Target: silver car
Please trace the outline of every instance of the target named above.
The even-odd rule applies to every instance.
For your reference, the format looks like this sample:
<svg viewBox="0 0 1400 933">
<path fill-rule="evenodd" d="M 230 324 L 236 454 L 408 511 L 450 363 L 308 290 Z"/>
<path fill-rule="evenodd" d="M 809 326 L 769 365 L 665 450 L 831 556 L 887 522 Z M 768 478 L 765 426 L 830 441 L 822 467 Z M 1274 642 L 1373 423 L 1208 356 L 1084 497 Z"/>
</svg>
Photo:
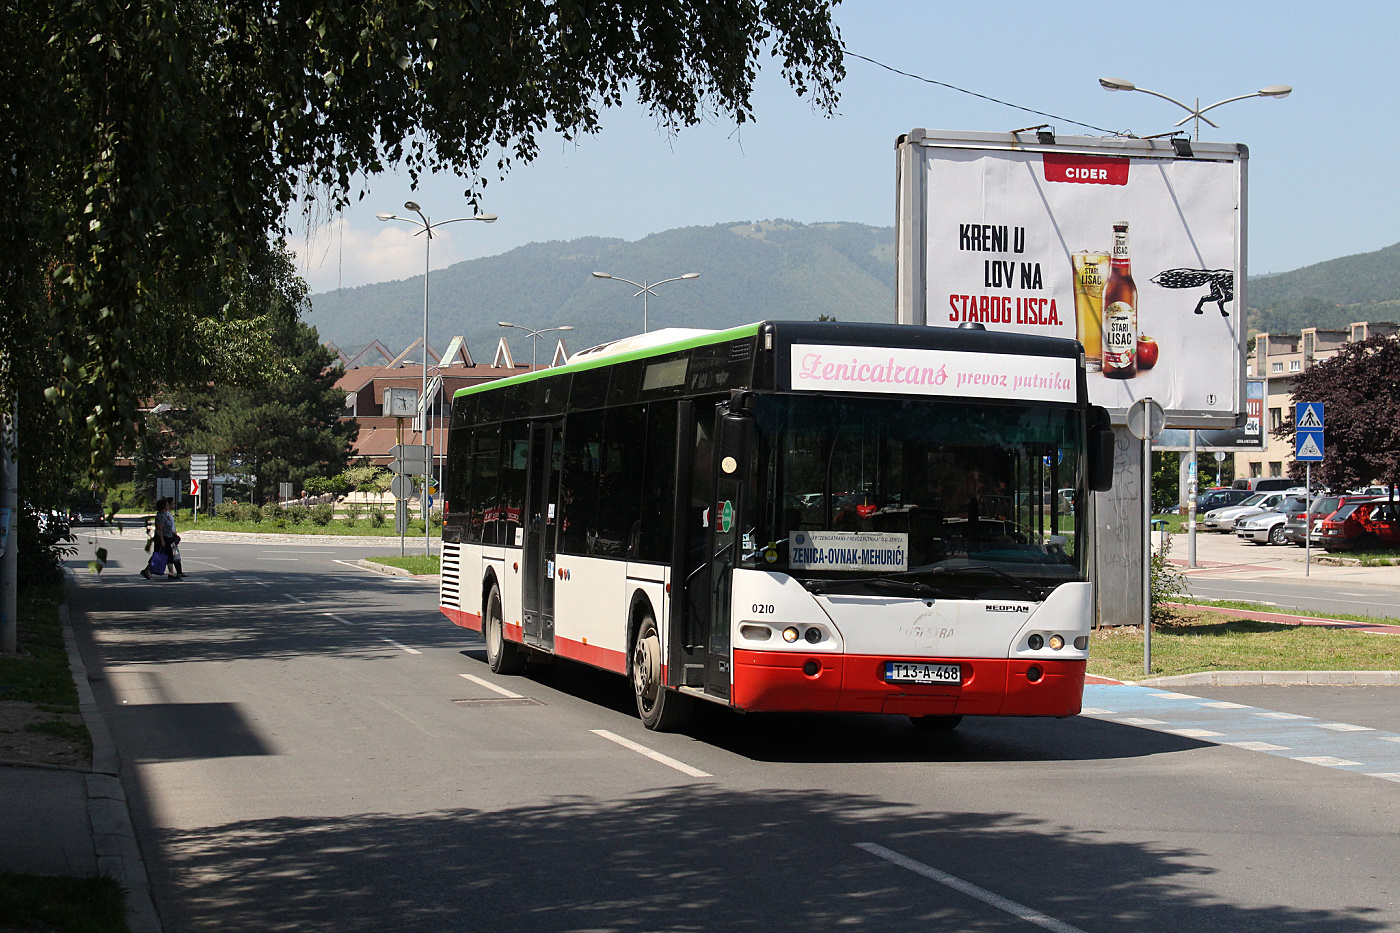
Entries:
<svg viewBox="0 0 1400 933">
<path fill-rule="evenodd" d="M 1262 513 L 1253 514 L 1237 519 L 1234 528 L 1236 536 L 1242 540 L 1247 540 L 1259 545 L 1268 544 L 1281 545 L 1287 543 L 1284 534 L 1288 516 L 1283 511 L 1270 511 Z"/>
<path fill-rule="evenodd" d="M 1276 509 L 1286 496 L 1286 492 L 1257 492 L 1237 505 L 1208 511 L 1199 520 L 1203 530 L 1227 533 L 1234 531 L 1236 521 L 1243 517 L 1258 514 Z"/>
</svg>

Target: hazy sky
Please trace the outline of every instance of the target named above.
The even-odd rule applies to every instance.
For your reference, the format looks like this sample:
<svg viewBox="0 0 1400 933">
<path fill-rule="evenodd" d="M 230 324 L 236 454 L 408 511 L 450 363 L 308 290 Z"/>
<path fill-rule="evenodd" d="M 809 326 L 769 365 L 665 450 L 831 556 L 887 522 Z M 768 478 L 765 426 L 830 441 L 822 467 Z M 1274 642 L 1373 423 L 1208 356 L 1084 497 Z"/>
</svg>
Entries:
<svg viewBox="0 0 1400 933">
<path fill-rule="evenodd" d="M 848 49 L 910 72 L 1071 120 L 1143 135 L 1165 132 L 1186 112 L 1148 94 L 1102 90 L 1098 77 L 1119 77 L 1181 100 L 1208 103 L 1281 83 L 1296 88 L 1289 98 L 1240 100 L 1211 112 L 1220 130 L 1202 124 L 1202 140 L 1244 142 L 1249 148 L 1249 273 L 1279 272 L 1346 254 L 1375 250 L 1400 241 L 1400 173 L 1397 169 L 1400 6 L 1389 2 L 1271 3 L 984 2 L 977 4 L 848 0 L 835 13 Z M 449 225 L 433 243 L 433 268 L 539 241 L 595 235 L 633 240 L 673 227 L 780 217 L 804 222 L 849 221 L 886 226 L 894 224 L 894 139 L 914 127 L 1001 132 L 1049 121 L 1060 135 L 1097 133 L 894 74 L 850 57 L 838 114 L 824 119 L 787 87 L 775 65 L 765 68 L 755 99 L 756 122 L 739 131 L 729 121 L 713 121 L 669 137 L 640 106 L 605 114 L 601 133 L 574 143 L 544 139 L 538 160 L 490 183 L 481 209 L 500 215 L 499 222 Z M 435 220 L 471 214 L 460 178 L 436 175 L 411 192 L 406 175 L 390 174 L 371 181 L 371 193 L 344 215 L 293 241 L 313 292 L 411 276 L 423 270 L 422 241 L 406 225 L 379 223 L 376 212 L 398 212 L 410 196 Z M 603 269 L 626 278 L 664 278 L 688 269 Z"/>
</svg>

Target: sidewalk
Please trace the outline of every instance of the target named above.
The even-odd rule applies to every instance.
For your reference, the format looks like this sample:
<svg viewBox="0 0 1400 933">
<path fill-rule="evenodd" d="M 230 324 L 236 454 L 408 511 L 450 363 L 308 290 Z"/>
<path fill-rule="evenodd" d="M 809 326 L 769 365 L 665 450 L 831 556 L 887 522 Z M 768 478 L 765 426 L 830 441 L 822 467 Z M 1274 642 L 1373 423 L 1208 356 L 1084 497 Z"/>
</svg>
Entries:
<svg viewBox="0 0 1400 933">
<path fill-rule="evenodd" d="M 93 742 L 92 771 L 29 764 L 0 765 L 0 798 L 18 805 L 7 806 L 4 820 L 0 822 L 0 870 L 24 874 L 83 876 L 105 875 L 116 879 L 126 894 L 128 928 L 134 933 L 160 933 L 161 926 L 152 901 L 147 873 L 140 853 L 120 777 L 120 768 L 115 746 L 89 684 L 65 606 L 60 611 L 71 670 L 78 691 L 80 710 Z"/>
<path fill-rule="evenodd" d="M 1400 566 L 1363 567 L 1357 563 L 1343 563 L 1347 558 L 1341 554 L 1330 554 L 1318 548 L 1313 548 L 1310 568 L 1305 562 L 1305 549 L 1294 545 L 1256 545 L 1227 534 L 1198 532 L 1196 538 L 1197 568 L 1188 568 L 1189 543 L 1186 532 L 1171 535 L 1169 562 L 1189 576 L 1229 576 L 1250 579 L 1277 579 L 1292 582 L 1314 582 L 1355 586 L 1400 587 Z M 1154 532 L 1151 538 L 1155 552 L 1161 537 Z"/>
</svg>

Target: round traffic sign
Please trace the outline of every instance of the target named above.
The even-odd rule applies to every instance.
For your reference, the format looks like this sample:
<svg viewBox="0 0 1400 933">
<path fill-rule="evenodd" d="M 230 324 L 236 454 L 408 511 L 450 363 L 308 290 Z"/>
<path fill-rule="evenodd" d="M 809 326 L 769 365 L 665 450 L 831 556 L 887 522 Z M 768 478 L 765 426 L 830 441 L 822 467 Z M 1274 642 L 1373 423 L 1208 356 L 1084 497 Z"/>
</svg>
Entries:
<svg viewBox="0 0 1400 933">
<path fill-rule="evenodd" d="M 1165 413 L 1160 405 L 1148 397 L 1134 402 L 1127 411 L 1127 428 L 1137 439 L 1142 440 L 1159 435 L 1165 426 Z"/>
<path fill-rule="evenodd" d="M 411 478 L 407 476 L 401 475 L 393 478 L 390 485 L 390 491 L 393 496 L 399 499 L 406 499 L 412 496 L 413 490 L 413 483 Z"/>
</svg>

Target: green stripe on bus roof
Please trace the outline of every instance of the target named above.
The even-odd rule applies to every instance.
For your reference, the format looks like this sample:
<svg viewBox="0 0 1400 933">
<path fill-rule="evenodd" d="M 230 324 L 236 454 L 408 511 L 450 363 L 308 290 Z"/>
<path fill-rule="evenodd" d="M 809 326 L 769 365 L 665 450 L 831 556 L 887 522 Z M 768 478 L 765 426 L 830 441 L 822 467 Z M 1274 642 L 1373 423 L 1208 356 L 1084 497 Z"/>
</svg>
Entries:
<svg viewBox="0 0 1400 933">
<path fill-rule="evenodd" d="M 459 397 L 493 389 L 522 384 L 539 378 L 576 372 L 675 352 L 749 336 L 756 336 L 763 322 L 758 322 L 729 329 L 630 352 L 594 358 L 560 366 L 490 381 L 459 389 L 453 394 L 454 399 Z"/>
</svg>

